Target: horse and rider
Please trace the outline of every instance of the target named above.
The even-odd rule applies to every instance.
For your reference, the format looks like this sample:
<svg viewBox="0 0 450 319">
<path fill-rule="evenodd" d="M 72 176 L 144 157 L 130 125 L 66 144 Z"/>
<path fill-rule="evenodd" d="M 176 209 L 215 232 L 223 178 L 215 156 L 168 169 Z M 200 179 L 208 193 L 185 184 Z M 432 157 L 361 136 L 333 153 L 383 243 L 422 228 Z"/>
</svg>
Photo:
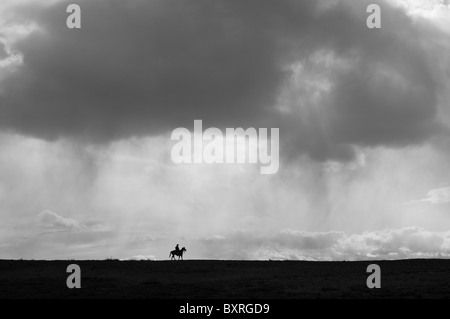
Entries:
<svg viewBox="0 0 450 319">
<path fill-rule="evenodd" d="M 178 260 L 183 260 L 183 253 L 187 251 L 185 247 L 179 248 L 179 244 L 177 244 L 175 248 L 175 250 L 172 250 L 169 255 L 169 257 L 171 260 L 175 260 L 175 256 L 178 256 Z"/>
</svg>

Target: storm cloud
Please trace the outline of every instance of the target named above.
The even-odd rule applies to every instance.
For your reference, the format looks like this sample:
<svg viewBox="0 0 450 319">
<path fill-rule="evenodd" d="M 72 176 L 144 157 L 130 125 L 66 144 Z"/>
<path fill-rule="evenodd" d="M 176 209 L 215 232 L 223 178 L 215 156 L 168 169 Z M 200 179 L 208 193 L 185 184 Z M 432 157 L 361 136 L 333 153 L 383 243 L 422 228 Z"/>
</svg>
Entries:
<svg viewBox="0 0 450 319">
<path fill-rule="evenodd" d="M 439 68 L 449 66 L 435 52 L 449 49 L 444 40 L 449 36 L 437 27 L 413 20 L 403 9 L 382 1 L 382 29 L 370 30 L 365 26 L 367 1 L 231 1 L 177 0 L 133 1 L 101 0 L 97 1 L 78 1 L 82 9 L 82 29 L 73 31 L 65 27 L 67 1 L 42 6 L 37 4 L 14 7 L 14 19 L 7 20 L 2 27 L 2 37 L 5 43 L 2 61 L 17 61 L 14 70 L 3 68 L 0 78 L 0 129 L 50 140 L 62 138 L 75 139 L 90 143 L 102 143 L 137 136 L 152 136 L 164 134 L 179 126 L 192 127 L 194 119 L 202 119 L 207 126 L 228 127 L 279 127 L 283 146 L 281 157 L 304 154 L 319 160 L 353 158 L 355 146 L 403 146 L 422 142 L 447 130 L 438 116 L 442 78 L 446 73 Z M 17 28 L 25 28 L 20 37 L 11 36 Z"/>
<path fill-rule="evenodd" d="M 450 8 L 447 0 L 381 0 L 381 29 L 366 28 L 368 0 L 319 0 L 315 1 L 275 0 L 80 0 L 82 29 L 66 28 L 68 0 L 0 0 L 0 7 L 0 253 L 2 258 L 72 258 L 165 259 L 176 243 L 189 249 L 186 258 L 281 259 L 310 259 L 319 260 L 450 257 L 449 243 L 450 119 Z M 192 129 L 195 119 L 202 120 L 203 127 L 280 128 L 280 168 L 276 175 L 262 176 L 255 165 L 237 164 L 184 165 L 171 161 L 171 131 L 180 126 Z"/>
</svg>

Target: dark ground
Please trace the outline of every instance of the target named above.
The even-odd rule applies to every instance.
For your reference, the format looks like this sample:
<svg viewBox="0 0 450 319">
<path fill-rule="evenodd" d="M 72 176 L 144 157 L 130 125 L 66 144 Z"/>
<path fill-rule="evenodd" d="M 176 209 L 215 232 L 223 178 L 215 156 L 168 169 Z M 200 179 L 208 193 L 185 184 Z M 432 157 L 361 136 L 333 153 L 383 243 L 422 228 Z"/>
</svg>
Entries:
<svg viewBox="0 0 450 319">
<path fill-rule="evenodd" d="M 450 260 L 414 260 L 358 262 L 315 262 L 293 261 L 217 261 L 197 260 L 175 261 L 117 261 L 113 260 L 97 261 L 20 261 L 0 260 L 0 298 L 186 298 L 287 298 L 291 299 L 304 298 L 450 298 Z M 369 289 L 366 285 L 367 274 L 366 269 L 370 263 L 377 263 L 381 268 L 381 289 Z M 66 280 L 70 274 L 66 273 L 67 266 L 74 263 L 81 267 L 81 289 L 67 289 Z"/>
</svg>

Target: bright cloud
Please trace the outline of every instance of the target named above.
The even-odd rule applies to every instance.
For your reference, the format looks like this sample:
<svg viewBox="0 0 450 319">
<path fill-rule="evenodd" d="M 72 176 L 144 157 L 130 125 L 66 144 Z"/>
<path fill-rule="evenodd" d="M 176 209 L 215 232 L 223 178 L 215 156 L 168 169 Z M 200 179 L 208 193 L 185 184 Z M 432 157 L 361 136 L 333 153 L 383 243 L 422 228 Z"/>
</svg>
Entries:
<svg viewBox="0 0 450 319">
<path fill-rule="evenodd" d="M 81 230 L 85 228 L 87 228 L 77 220 L 71 218 L 67 218 L 59 215 L 51 211 L 46 210 L 46 211 L 41 212 L 38 216 L 39 221 L 45 226 L 70 230 Z"/>
<path fill-rule="evenodd" d="M 419 202 L 428 202 L 432 204 L 438 204 L 449 203 L 450 201 L 450 187 L 446 186 L 448 187 L 444 187 L 433 189 L 428 192 L 426 197 L 418 201 Z"/>
<path fill-rule="evenodd" d="M 448 21 L 450 20 L 450 4 L 448 0 L 387 0 L 389 2 L 404 8 L 408 15 L 409 15 L 415 19 L 424 19 L 429 22 L 437 26 L 442 30 L 450 33 L 450 26 Z"/>
<path fill-rule="evenodd" d="M 450 258 L 450 231 L 444 232 L 431 232 L 415 227 L 399 229 L 391 229 L 348 235 L 343 232 L 308 232 L 289 230 L 284 230 L 266 237 L 250 232 L 240 232 L 234 233 L 225 238 L 216 237 L 203 240 L 203 244 L 209 249 L 212 258 L 236 259 L 280 259 L 303 260 L 357 260 L 380 259 L 429 258 Z"/>
</svg>

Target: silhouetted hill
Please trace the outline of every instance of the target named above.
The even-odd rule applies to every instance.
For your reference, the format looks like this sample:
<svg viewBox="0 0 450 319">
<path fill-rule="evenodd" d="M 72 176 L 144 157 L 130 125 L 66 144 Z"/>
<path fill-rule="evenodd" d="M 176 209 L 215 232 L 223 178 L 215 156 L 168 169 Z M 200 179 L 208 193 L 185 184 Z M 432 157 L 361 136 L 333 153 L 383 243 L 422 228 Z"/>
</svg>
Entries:
<svg viewBox="0 0 450 319">
<path fill-rule="evenodd" d="M 450 298 L 450 260 L 412 260 L 390 261 L 338 262 L 270 261 L 226 261 L 204 260 L 166 261 L 22 261 L 0 260 L 0 298 L 7 298 L 240 298 Z M 371 262 L 381 266 L 381 289 L 368 289 L 366 285 L 367 274 L 366 269 Z M 81 267 L 81 289 L 67 289 L 66 280 L 69 275 L 66 271 L 67 265 L 76 263 Z"/>
</svg>

